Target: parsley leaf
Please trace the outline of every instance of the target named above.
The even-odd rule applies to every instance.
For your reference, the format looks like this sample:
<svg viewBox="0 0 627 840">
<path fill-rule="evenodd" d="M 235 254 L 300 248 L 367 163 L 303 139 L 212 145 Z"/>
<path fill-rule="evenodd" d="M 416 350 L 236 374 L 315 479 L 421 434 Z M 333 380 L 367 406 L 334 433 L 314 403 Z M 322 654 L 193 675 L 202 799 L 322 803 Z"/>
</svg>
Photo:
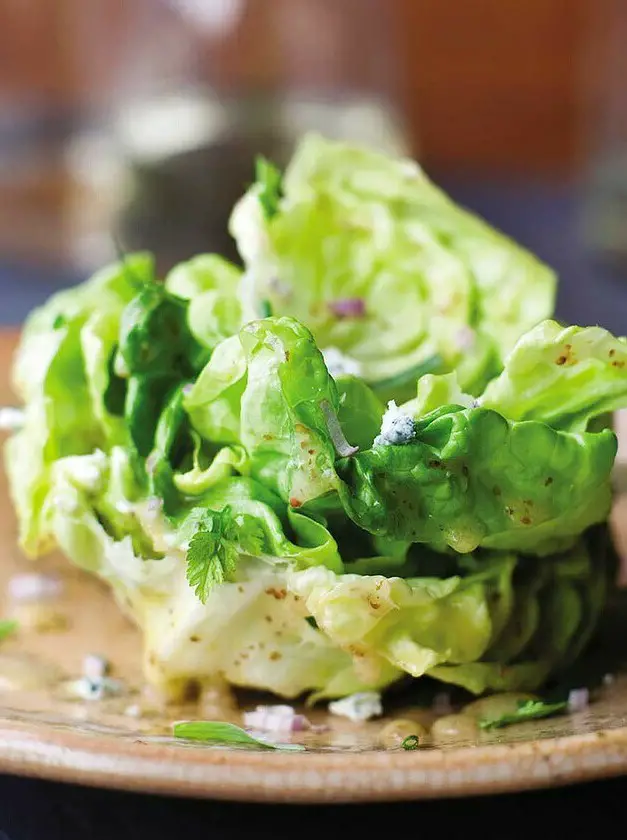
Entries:
<svg viewBox="0 0 627 840">
<path fill-rule="evenodd" d="M 273 313 L 272 308 L 271 302 L 267 299 L 263 299 L 260 304 L 260 317 L 265 318 L 271 317 Z"/>
<path fill-rule="evenodd" d="M 256 160 L 256 180 L 260 187 L 259 194 L 259 199 L 267 219 L 271 219 L 278 211 L 278 206 L 282 191 L 282 175 L 279 169 L 272 163 L 262 156 L 258 156 Z"/>
<path fill-rule="evenodd" d="M 264 749 L 277 750 L 301 751 L 305 749 L 301 744 L 274 744 L 263 741 L 252 736 L 243 729 L 231 723 L 212 721 L 181 721 L 173 725 L 173 733 L 176 737 L 199 741 L 227 744 L 240 744 L 257 747 Z"/>
<path fill-rule="evenodd" d="M 204 511 L 189 544 L 187 555 L 187 580 L 203 604 L 214 586 L 234 579 L 238 557 L 242 553 L 256 555 L 262 553 L 264 545 L 264 534 L 262 528 L 254 518 L 245 514 L 234 516 L 230 506 L 226 506 L 220 511 L 208 510 Z"/>
<path fill-rule="evenodd" d="M 13 620 L 0 620 L 0 641 L 2 641 L 15 632 L 18 626 L 17 621 Z"/>
<path fill-rule="evenodd" d="M 521 703 L 515 713 L 503 715 L 497 718 L 480 720 L 479 723 L 480 728 L 486 730 L 500 728 L 527 720 L 543 718 L 563 713 L 567 710 L 568 705 L 567 701 L 563 701 L 554 703 L 547 703 L 541 700 L 529 700 Z"/>
</svg>

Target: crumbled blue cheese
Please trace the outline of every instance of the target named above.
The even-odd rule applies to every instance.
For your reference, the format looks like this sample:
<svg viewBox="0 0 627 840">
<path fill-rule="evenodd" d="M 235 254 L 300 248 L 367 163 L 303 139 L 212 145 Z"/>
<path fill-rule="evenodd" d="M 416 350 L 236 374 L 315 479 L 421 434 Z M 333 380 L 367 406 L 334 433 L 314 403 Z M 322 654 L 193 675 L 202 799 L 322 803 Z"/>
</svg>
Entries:
<svg viewBox="0 0 627 840">
<path fill-rule="evenodd" d="M 329 711 L 333 714 L 347 718 L 355 722 L 363 722 L 382 715 L 383 711 L 381 699 L 381 694 L 377 692 L 360 692 L 329 703 Z"/>
<path fill-rule="evenodd" d="M 101 700 L 107 697 L 118 696 L 126 692 L 126 688 L 122 681 L 111 678 L 108 674 L 110 667 L 108 660 L 99 654 L 90 653 L 83 658 L 83 675 L 78 679 L 66 683 L 66 689 L 68 693 L 80 699 L 87 700 Z"/>
<path fill-rule="evenodd" d="M 323 358 L 328 370 L 332 377 L 347 376 L 361 376 L 361 366 L 359 362 L 350 356 L 345 354 L 335 346 L 330 346 L 322 350 Z"/>
<path fill-rule="evenodd" d="M 104 677 L 100 679 L 91 679 L 85 676 L 69 683 L 67 686 L 69 693 L 80 699 L 87 700 L 101 700 L 107 697 L 118 696 L 124 692 L 124 686 L 122 682 L 108 677 Z"/>
<path fill-rule="evenodd" d="M 22 428 L 24 424 L 24 410 L 15 407 L 7 406 L 5 407 L 0 407 L 0 430 L 5 431 L 16 431 Z"/>
<path fill-rule="evenodd" d="M 380 434 L 374 439 L 374 445 L 404 445 L 409 443 L 415 438 L 416 432 L 415 420 L 410 416 L 403 413 L 393 400 L 388 403 L 387 411 L 383 415 Z"/>
</svg>

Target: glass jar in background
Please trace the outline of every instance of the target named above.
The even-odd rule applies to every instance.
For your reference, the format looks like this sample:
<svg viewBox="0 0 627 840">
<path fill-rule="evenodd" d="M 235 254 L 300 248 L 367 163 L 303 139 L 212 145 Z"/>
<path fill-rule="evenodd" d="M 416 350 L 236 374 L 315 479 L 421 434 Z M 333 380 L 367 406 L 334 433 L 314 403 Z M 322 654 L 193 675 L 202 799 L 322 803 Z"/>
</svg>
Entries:
<svg viewBox="0 0 627 840">
<path fill-rule="evenodd" d="M 154 251 L 162 268 L 202 251 L 216 250 L 234 258 L 234 248 L 226 229 L 232 206 L 254 177 L 254 157 L 261 152 L 279 165 L 285 165 L 300 135 L 314 129 L 330 137 L 361 141 L 390 152 L 409 153 L 409 142 L 401 110 L 399 48 L 394 31 L 393 8 L 384 0 L 129 0 L 120 6 L 114 26 L 111 20 L 112 4 L 105 0 L 84 0 L 90 12 L 74 23 L 75 64 L 84 74 L 84 125 L 67 139 L 65 157 L 71 188 L 66 208 L 72 259 L 87 271 L 115 255 L 116 240 L 125 251 L 144 248 Z"/>
</svg>

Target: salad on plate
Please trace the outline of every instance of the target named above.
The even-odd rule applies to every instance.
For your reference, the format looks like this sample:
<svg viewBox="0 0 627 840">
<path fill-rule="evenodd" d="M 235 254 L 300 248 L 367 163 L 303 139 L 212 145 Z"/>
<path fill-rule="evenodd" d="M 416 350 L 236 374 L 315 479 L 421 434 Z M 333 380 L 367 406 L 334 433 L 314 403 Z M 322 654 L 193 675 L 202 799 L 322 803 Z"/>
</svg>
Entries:
<svg viewBox="0 0 627 840">
<path fill-rule="evenodd" d="M 22 550 L 33 558 L 58 546 L 71 562 L 103 580 L 144 634 L 144 679 L 173 699 L 191 682 L 215 681 L 272 692 L 276 697 L 338 700 L 425 677 L 481 693 L 538 690 L 582 655 L 594 633 L 616 573 L 608 522 L 617 443 L 612 414 L 627 405 L 627 342 L 596 326 L 567 326 L 552 320 L 557 278 L 548 266 L 451 200 L 411 161 L 309 135 L 302 140 L 284 174 L 260 158 L 255 182 L 233 209 L 229 225 L 242 259 L 239 267 L 214 254 L 198 255 L 158 277 L 150 254 L 128 254 L 78 287 L 61 291 L 29 315 L 12 368 L 14 388 L 22 404 L 17 427 L 4 447 Z"/>
</svg>

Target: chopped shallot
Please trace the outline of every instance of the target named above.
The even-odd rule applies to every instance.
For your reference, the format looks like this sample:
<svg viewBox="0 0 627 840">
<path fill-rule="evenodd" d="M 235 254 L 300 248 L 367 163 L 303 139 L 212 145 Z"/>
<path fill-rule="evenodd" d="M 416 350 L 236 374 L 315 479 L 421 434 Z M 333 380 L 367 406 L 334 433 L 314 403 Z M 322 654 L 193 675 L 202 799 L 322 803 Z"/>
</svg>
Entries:
<svg viewBox="0 0 627 840">
<path fill-rule="evenodd" d="M 380 692 L 360 692 L 329 703 L 329 711 L 333 714 L 347 718 L 355 722 L 363 722 L 382 715 L 383 711 Z"/>
<path fill-rule="evenodd" d="M 90 653 L 83 658 L 82 668 L 83 674 L 87 679 L 94 680 L 100 680 L 108 674 L 110 669 L 110 663 L 106 658 L 98 654 Z"/>
<path fill-rule="evenodd" d="M 38 573 L 21 573 L 11 577 L 8 582 L 8 595 L 12 600 L 20 602 L 33 602 L 54 600 L 60 597 L 63 592 L 63 582 L 54 576 Z"/>
<path fill-rule="evenodd" d="M 328 305 L 332 313 L 339 317 L 360 318 L 365 316 L 366 312 L 365 302 L 363 298 L 343 298 L 330 301 Z"/>
<path fill-rule="evenodd" d="M 589 692 L 588 688 L 582 687 L 570 691 L 568 697 L 568 712 L 581 712 L 587 710 L 589 703 Z"/>
<path fill-rule="evenodd" d="M 244 713 L 243 717 L 245 726 L 250 729 L 272 732 L 297 732 L 311 729 L 312 725 L 304 715 L 298 713 L 289 705 L 278 705 L 268 706 L 260 705 L 253 711 Z"/>
<path fill-rule="evenodd" d="M 459 350 L 468 350 L 472 349 L 476 341 L 476 333 L 470 326 L 465 326 L 458 330 L 455 336 L 455 342 Z"/>
</svg>

